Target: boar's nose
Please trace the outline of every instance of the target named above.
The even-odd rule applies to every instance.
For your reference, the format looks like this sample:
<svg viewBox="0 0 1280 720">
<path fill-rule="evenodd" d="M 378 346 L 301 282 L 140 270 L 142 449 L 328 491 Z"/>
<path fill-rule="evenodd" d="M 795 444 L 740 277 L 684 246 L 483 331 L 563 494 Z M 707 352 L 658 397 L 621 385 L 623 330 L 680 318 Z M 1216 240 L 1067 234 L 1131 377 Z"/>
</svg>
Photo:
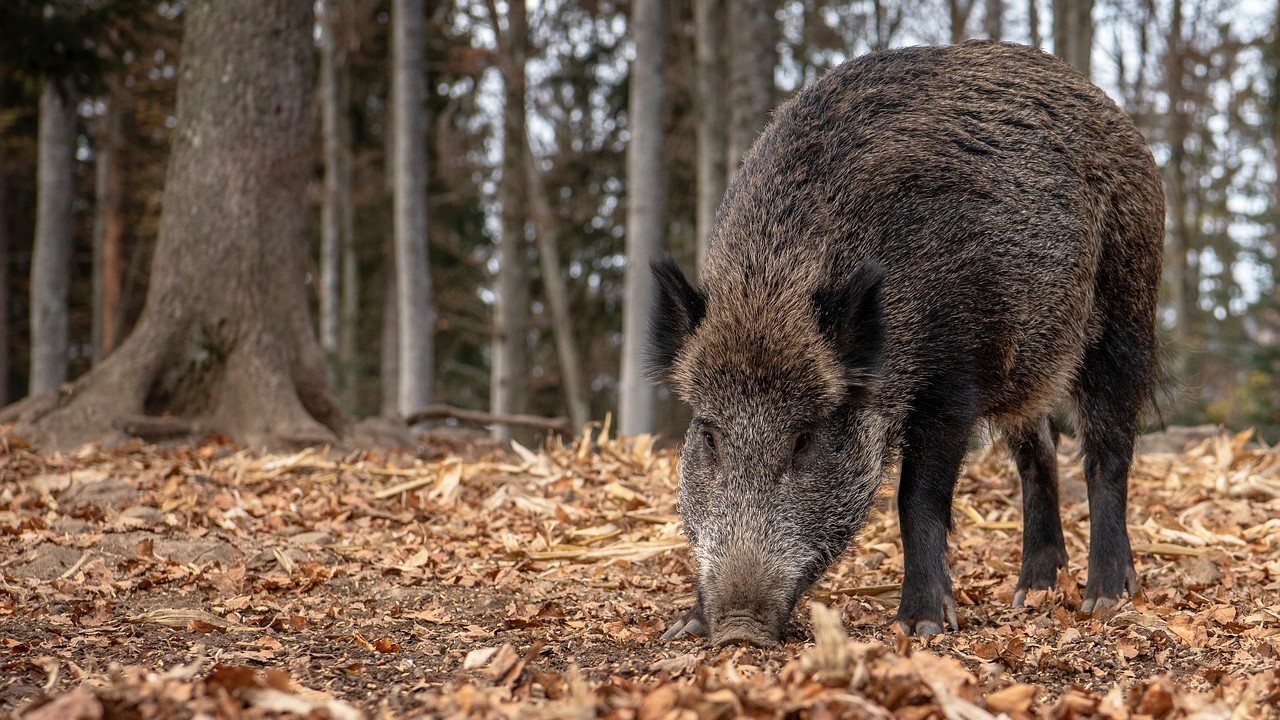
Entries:
<svg viewBox="0 0 1280 720">
<path fill-rule="evenodd" d="M 720 620 L 714 628 L 712 640 L 715 647 L 721 647 L 732 644 L 745 642 L 760 648 L 769 648 L 778 644 L 781 640 L 780 634 L 776 628 L 769 627 L 753 617 L 742 615 L 733 615 Z"/>
<path fill-rule="evenodd" d="M 700 578 L 700 591 L 705 602 L 704 608 L 710 626 L 712 642 L 717 646 L 742 641 L 761 647 L 774 646 L 782 637 L 798 593 L 796 574 L 781 558 L 768 555 L 753 548 L 739 550 L 713 566 Z"/>
</svg>

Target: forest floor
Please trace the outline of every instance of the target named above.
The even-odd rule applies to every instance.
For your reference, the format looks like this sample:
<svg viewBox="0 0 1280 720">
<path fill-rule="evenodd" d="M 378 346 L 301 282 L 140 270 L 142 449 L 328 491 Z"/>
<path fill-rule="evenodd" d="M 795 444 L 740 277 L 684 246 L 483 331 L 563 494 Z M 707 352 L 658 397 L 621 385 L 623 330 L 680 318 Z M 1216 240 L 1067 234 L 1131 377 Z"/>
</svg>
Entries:
<svg viewBox="0 0 1280 720">
<path fill-rule="evenodd" d="M 666 627 L 691 604 L 691 559 L 678 529 L 674 454 L 654 450 L 651 438 L 613 439 L 598 431 L 573 445 L 500 453 L 481 445 L 425 446 L 416 453 L 306 451 L 290 455 L 255 455 L 213 439 L 197 446 L 143 446 L 42 456 L 10 436 L 0 449 L 0 714 L 35 720 L 187 718 L 612 717 L 620 718 L 835 717 L 978 720 L 992 717 L 1249 718 L 1276 715 L 1280 692 L 1280 453 L 1249 444 L 1247 435 L 1214 437 L 1183 452 L 1142 454 L 1132 473 L 1130 525 L 1143 592 L 1104 618 L 1078 614 L 1089 518 L 1078 459 L 1062 456 L 1063 515 L 1071 561 L 1065 590 L 1033 593 L 1025 609 L 1010 608 L 1021 543 L 1016 472 L 998 445 L 974 454 L 958 487 L 951 559 L 962 630 L 926 640 L 900 637 L 892 625 L 903 564 L 890 488 L 855 549 L 800 603 L 786 644 L 771 651 L 735 646 L 716 652 L 700 639 L 659 640 Z"/>
</svg>

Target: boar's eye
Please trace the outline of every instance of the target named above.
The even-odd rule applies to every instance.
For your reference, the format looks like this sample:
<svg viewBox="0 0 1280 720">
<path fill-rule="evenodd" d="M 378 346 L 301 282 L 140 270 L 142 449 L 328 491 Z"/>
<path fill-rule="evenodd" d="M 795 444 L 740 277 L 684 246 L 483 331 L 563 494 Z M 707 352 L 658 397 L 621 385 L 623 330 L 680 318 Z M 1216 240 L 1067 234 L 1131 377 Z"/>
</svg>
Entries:
<svg viewBox="0 0 1280 720">
<path fill-rule="evenodd" d="M 811 444 L 811 434 L 806 432 L 798 435 L 794 442 L 793 459 L 797 458 L 809 448 Z"/>
<path fill-rule="evenodd" d="M 704 429 L 701 434 L 704 445 L 710 452 L 715 453 L 717 444 L 715 435 L 710 429 Z"/>
</svg>

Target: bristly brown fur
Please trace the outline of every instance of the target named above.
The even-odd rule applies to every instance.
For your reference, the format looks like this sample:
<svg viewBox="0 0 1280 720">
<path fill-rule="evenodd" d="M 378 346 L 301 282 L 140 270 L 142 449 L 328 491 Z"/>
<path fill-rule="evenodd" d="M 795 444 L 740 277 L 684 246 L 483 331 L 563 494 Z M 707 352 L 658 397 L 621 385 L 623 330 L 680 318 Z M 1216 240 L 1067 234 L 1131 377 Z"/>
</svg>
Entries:
<svg viewBox="0 0 1280 720">
<path fill-rule="evenodd" d="M 743 608 L 743 589 L 768 573 L 788 590 L 762 589 L 762 597 L 795 599 L 821 573 L 861 525 L 889 461 L 903 458 L 899 505 L 908 564 L 899 619 L 929 631 L 954 607 L 944 557 L 951 493 L 969 432 L 984 420 L 1017 437 L 1025 497 L 1036 499 L 1027 516 L 1044 526 L 1028 536 L 1019 588 L 1041 586 L 1064 559 L 1056 507 L 1056 472 L 1045 426 L 1049 410 L 1066 403 L 1078 411 L 1092 499 L 1097 495 L 1087 597 L 1111 599 L 1131 581 L 1132 561 L 1124 525 L 1124 487 L 1139 408 L 1150 398 L 1158 372 L 1155 320 L 1164 216 L 1162 184 L 1147 145 L 1129 118 L 1102 91 L 1061 61 L 1030 47 L 983 41 L 945 47 L 920 47 L 869 54 L 832 70 L 778 109 L 744 161 L 720 208 L 697 291 L 666 266 L 653 340 L 656 370 L 695 411 L 682 463 L 681 513 L 699 564 L 700 609 L 715 635 L 717 618 Z M 777 612 L 756 613 L 768 632 L 776 630 Z M 681 297 L 705 302 L 692 309 Z"/>
</svg>

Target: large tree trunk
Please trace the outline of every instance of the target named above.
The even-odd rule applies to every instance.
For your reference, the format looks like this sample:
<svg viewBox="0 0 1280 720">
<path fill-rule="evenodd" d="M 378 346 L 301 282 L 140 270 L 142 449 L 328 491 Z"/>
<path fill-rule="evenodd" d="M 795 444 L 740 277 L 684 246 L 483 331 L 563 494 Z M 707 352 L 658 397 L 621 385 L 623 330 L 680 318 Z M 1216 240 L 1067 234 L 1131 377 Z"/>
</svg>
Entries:
<svg viewBox="0 0 1280 720">
<path fill-rule="evenodd" d="M 74 179 L 76 132 L 75 93 L 70 80 L 47 80 L 42 83 L 38 128 L 37 211 L 31 270 L 30 329 L 30 395 L 36 395 L 54 389 L 66 380 L 68 357 L 68 295 L 71 247 L 73 232 L 72 204 L 74 195 Z"/>
<path fill-rule="evenodd" d="M 395 166 L 394 212 L 397 306 L 399 337 L 399 411 L 404 417 L 426 406 L 430 401 L 433 376 L 433 339 L 435 312 L 432 305 L 427 246 L 426 178 L 427 166 L 423 96 L 423 0 L 392 0 L 392 130 L 395 136 Z"/>
<path fill-rule="evenodd" d="M 776 0 L 732 0 L 728 3 L 729 73 L 730 112 L 727 157 L 727 180 L 731 182 L 745 154 L 766 123 L 775 101 L 774 73 L 777 62 L 778 23 L 775 16 Z"/>
<path fill-rule="evenodd" d="M 569 306 L 569 299 L 558 250 L 557 223 L 542 180 L 526 136 L 525 150 L 525 167 L 528 180 L 529 196 L 535 220 L 542 282 L 551 316 L 567 410 L 575 432 L 580 431 L 590 418 L 579 349 L 574 334 L 572 313 Z"/>
<path fill-rule="evenodd" d="M 493 340 L 490 385 L 490 409 L 496 416 L 522 413 L 526 380 L 528 307 L 529 301 L 525 233 L 526 212 L 525 127 L 525 68 L 527 37 L 527 18 L 524 0 L 509 2 L 507 32 L 500 34 L 501 63 L 504 79 L 504 130 L 503 169 L 500 188 L 502 209 L 497 296 L 493 319 Z M 495 423 L 491 428 L 492 438 L 502 443 L 511 439 L 511 427 Z M 493 24 L 497 32 L 497 15 Z"/>
<path fill-rule="evenodd" d="M 985 0 L 984 16 L 983 25 L 984 33 L 988 39 L 995 40 L 1002 40 L 1003 30 L 1004 0 Z"/>
<path fill-rule="evenodd" d="M 701 268 L 706 254 L 710 232 L 725 191 L 725 184 L 728 174 L 727 164 L 728 140 L 726 132 L 727 116 L 724 89 L 726 16 L 725 11 L 725 0 L 695 0 L 697 115 L 697 203 L 696 226 L 698 267 Z"/>
<path fill-rule="evenodd" d="M 1092 14 L 1094 0 L 1052 0 L 1054 54 L 1072 65 L 1087 76 L 1091 76 L 1091 60 L 1093 31 Z"/>
<path fill-rule="evenodd" d="M 93 280 L 94 301 L 93 320 L 94 364 L 100 363 L 118 344 L 122 319 L 121 288 L 123 273 L 123 243 L 124 227 L 123 204 L 123 184 L 120 154 L 123 150 L 123 120 L 128 97 L 118 78 L 108 79 L 109 92 L 105 100 L 105 108 L 96 132 L 95 207 L 93 234 L 94 255 Z"/>
<path fill-rule="evenodd" d="M 167 413 L 186 420 L 194 432 L 220 432 L 253 446 L 332 442 L 346 425 L 332 395 L 309 316 L 304 272 L 307 254 L 305 189 L 311 166 L 313 44 L 310 0 L 194 0 L 186 8 L 175 128 L 147 301 L 135 330 L 112 355 L 64 392 L 47 393 L 11 407 L 3 416 L 18 419 L 17 433 L 46 446 L 68 447 L 93 439 L 117 440 L 139 413 Z"/>
<path fill-rule="evenodd" d="M 645 376 L 644 357 L 652 299 L 650 263 L 661 250 L 665 224 L 666 179 L 663 161 L 665 88 L 664 79 L 667 18 L 665 0 L 635 0 L 632 12 L 632 28 L 637 53 L 630 71 L 630 90 L 628 112 L 631 136 L 626 153 L 627 179 L 625 298 L 623 308 L 623 340 L 619 406 L 619 429 L 624 434 L 653 432 L 655 393 Z"/>
</svg>

